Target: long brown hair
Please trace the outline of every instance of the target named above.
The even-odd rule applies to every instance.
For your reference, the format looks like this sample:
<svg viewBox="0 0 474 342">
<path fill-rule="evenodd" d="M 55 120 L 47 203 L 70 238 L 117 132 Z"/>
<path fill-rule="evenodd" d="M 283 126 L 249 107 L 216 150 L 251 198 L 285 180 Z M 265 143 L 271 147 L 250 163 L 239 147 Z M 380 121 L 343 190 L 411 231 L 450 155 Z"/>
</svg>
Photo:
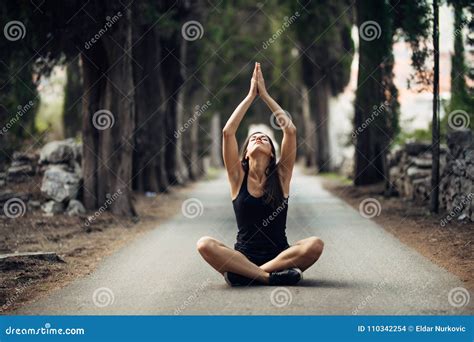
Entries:
<svg viewBox="0 0 474 342">
<path fill-rule="evenodd" d="M 284 198 L 278 173 L 278 165 L 276 161 L 276 153 L 274 145 L 272 139 L 266 134 L 262 132 L 254 132 L 248 136 L 243 144 L 240 152 L 241 158 L 241 162 L 243 169 L 247 174 L 249 170 L 249 160 L 245 157 L 247 149 L 251 136 L 258 133 L 263 134 L 268 138 L 271 146 L 273 157 L 271 157 L 269 164 L 265 172 L 267 176 L 264 187 L 264 197 L 265 203 L 269 204 L 275 209 L 283 203 Z"/>
</svg>

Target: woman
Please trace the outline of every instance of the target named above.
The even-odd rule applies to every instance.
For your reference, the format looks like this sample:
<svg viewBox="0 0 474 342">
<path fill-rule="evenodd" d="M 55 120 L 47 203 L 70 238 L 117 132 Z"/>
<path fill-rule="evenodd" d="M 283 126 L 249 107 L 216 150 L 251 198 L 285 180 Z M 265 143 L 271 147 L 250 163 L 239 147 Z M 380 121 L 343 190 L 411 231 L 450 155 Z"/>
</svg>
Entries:
<svg viewBox="0 0 474 342">
<path fill-rule="evenodd" d="M 212 237 L 202 237 L 197 243 L 198 251 L 209 264 L 224 276 L 227 283 L 232 286 L 256 284 L 283 285 L 293 285 L 302 279 L 302 273 L 317 261 L 323 250 L 323 241 L 317 237 L 309 237 L 289 246 L 285 233 L 290 183 L 296 156 L 296 128 L 284 111 L 270 96 L 266 90 L 260 64 L 256 62 L 251 82 L 249 94 L 234 111 L 223 129 L 223 157 L 230 185 L 232 201 L 238 225 L 237 241 L 233 250 Z M 248 109 L 257 95 L 266 103 L 276 117 L 278 123 L 283 131 L 283 137 L 281 147 L 281 156 L 277 164 L 274 144 L 268 136 L 260 132 L 256 132 L 249 136 L 242 147 L 240 160 L 238 154 L 238 146 L 235 134 L 239 125 Z"/>
</svg>

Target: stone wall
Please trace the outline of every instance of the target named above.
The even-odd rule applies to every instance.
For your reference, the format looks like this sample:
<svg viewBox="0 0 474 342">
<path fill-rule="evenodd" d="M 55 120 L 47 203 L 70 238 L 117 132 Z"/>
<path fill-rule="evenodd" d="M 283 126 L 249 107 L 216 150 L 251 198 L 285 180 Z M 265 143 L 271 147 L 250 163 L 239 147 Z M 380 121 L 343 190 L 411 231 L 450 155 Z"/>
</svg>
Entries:
<svg viewBox="0 0 474 342">
<path fill-rule="evenodd" d="M 460 130 L 452 133 L 448 136 L 447 142 L 449 150 L 446 160 L 446 166 L 441 176 L 440 195 L 440 205 L 450 213 L 453 212 L 458 219 L 469 219 L 474 222 L 474 132 L 470 130 Z"/>
<path fill-rule="evenodd" d="M 85 209 L 79 200 L 82 181 L 81 159 L 82 147 L 71 139 L 60 141 L 53 141 L 48 143 L 38 152 L 23 153 L 17 152 L 13 153 L 12 161 L 6 171 L 0 173 L 0 215 L 13 216 L 17 213 L 9 213 L 5 206 L 10 203 L 13 211 L 13 203 L 18 203 L 23 214 L 27 210 L 42 209 L 45 215 L 49 216 L 65 212 L 71 215 L 80 215 L 85 213 Z M 28 183 L 34 181 L 33 176 L 41 176 L 41 200 L 31 200 L 31 193 L 16 193 L 10 190 L 15 183 Z"/>
<path fill-rule="evenodd" d="M 450 215 L 460 220 L 474 220 L 474 132 L 469 130 L 458 130 L 447 135 L 447 146 L 441 146 L 440 163 L 440 207 L 447 210 Z M 402 148 L 397 149 L 391 152 L 388 157 L 390 172 L 390 179 L 392 186 L 392 192 L 397 193 L 402 197 L 420 203 L 428 205 L 431 191 L 431 169 L 432 157 L 429 143 L 420 143 L 408 143 Z"/>
</svg>

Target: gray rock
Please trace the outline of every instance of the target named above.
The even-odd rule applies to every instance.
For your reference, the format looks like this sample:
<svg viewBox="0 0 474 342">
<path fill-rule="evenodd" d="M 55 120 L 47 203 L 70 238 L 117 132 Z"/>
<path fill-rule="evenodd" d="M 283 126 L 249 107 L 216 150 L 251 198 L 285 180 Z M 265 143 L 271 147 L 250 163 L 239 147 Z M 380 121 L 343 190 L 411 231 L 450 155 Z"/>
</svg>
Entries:
<svg viewBox="0 0 474 342">
<path fill-rule="evenodd" d="M 41 206 L 41 209 L 47 214 L 55 214 L 62 213 L 64 210 L 64 204 L 61 202 L 60 202 L 52 201 L 52 200 L 45 203 Z"/>
<path fill-rule="evenodd" d="M 80 178 L 76 174 L 69 172 L 58 166 L 53 165 L 45 171 L 42 183 L 41 189 L 42 193 L 48 198 L 60 202 L 68 201 L 72 199 L 76 198 L 79 189 L 80 183 Z"/>
<path fill-rule="evenodd" d="M 67 163 L 71 161 L 75 160 L 77 152 L 76 144 L 73 139 L 68 139 L 61 141 L 53 141 L 48 143 L 41 149 L 40 158 L 40 163 L 50 163 L 54 164 L 59 163 Z"/>
<path fill-rule="evenodd" d="M 464 175 L 464 173 L 466 169 L 466 164 L 464 160 L 460 159 L 456 159 L 452 165 L 452 171 L 454 175 L 460 176 Z"/>
<path fill-rule="evenodd" d="M 36 200 L 32 200 L 28 201 L 28 207 L 30 211 L 40 209 L 41 207 L 41 202 Z"/>
<path fill-rule="evenodd" d="M 418 158 L 416 157 L 412 159 L 412 164 L 420 168 L 431 168 L 432 165 L 432 161 L 431 156 L 430 154 L 429 158 Z"/>
<path fill-rule="evenodd" d="M 423 169 L 413 166 L 412 166 L 408 168 L 406 172 L 407 176 L 411 178 L 412 179 L 425 178 L 431 176 L 431 170 L 429 169 Z"/>
<path fill-rule="evenodd" d="M 455 157 L 458 157 L 460 153 L 466 151 L 474 149 L 474 132 L 469 129 L 462 129 L 460 130 L 456 130 L 452 132 L 447 135 L 447 143 L 452 155 Z"/>
<path fill-rule="evenodd" d="M 20 152 L 17 151 L 13 153 L 12 160 L 20 162 L 36 164 L 38 161 L 39 155 L 35 153 L 32 153 Z"/>
<path fill-rule="evenodd" d="M 69 202 L 67 209 L 66 210 L 69 216 L 76 216 L 81 215 L 86 213 L 86 211 L 83 205 L 80 201 L 73 199 Z"/>
<path fill-rule="evenodd" d="M 474 180 L 474 165 L 469 165 L 466 170 L 466 177 L 471 178 L 469 179 Z"/>
<path fill-rule="evenodd" d="M 431 147 L 430 143 L 418 142 L 410 142 L 412 143 L 407 143 L 404 148 L 407 154 L 411 156 L 417 156 L 422 153 L 429 152 L 431 148 Z"/>
<path fill-rule="evenodd" d="M 13 165 L 9 167 L 7 171 L 7 175 L 8 179 L 13 178 L 19 176 L 29 175 L 33 175 L 34 173 L 34 169 L 32 165 L 26 164 L 21 165 L 15 164 L 17 165 L 11 164 Z"/>
</svg>

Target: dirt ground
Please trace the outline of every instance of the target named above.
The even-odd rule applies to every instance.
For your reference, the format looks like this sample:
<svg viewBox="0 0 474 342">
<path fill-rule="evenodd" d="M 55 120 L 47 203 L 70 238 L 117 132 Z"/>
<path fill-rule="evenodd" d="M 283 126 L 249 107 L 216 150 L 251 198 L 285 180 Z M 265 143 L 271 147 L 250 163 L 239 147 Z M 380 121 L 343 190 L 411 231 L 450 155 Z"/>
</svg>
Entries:
<svg viewBox="0 0 474 342">
<path fill-rule="evenodd" d="M 116 251 L 127 243 L 155 227 L 181 210 L 181 205 L 187 193 L 194 185 L 183 187 L 175 187 L 167 194 L 159 194 L 155 197 L 146 197 L 142 195 L 135 195 L 136 208 L 139 215 L 139 220 L 125 219 L 116 217 L 105 211 L 87 227 L 85 224 L 86 218 L 94 213 L 90 212 L 83 216 L 71 217 L 62 214 L 51 217 L 44 216 L 40 210 L 29 212 L 15 220 L 0 216 L 0 254 L 8 254 L 18 252 L 55 252 L 65 262 L 54 262 L 46 260 L 18 258 L 0 262 L 0 314 L 6 314 L 29 300 L 40 297 L 54 289 L 63 287 L 72 280 L 90 274 L 96 267 L 100 260 Z M 11 189 L 17 192 L 33 189 L 32 199 L 37 199 L 41 197 L 37 185 L 40 179 L 31 179 L 30 182 L 16 185 Z"/>
<path fill-rule="evenodd" d="M 440 222 L 448 213 L 430 214 L 427 207 L 397 197 L 383 198 L 383 184 L 370 186 L 355 187 L 339 179 L 332 177 L 323 177 L 324 187 L 332 193 L 345 201 L 358 210 L 361 201 L 369 197 L 377 199 L 380 203 L 382 208 L 380 215 L 373 218 L 381 226 L 401 241 L 414 249 L 435 263 L 456 275 L 465 282 L 465 287 L 474 291 L 474 224 L 465 222 L 451 221 L 443 227 Z"/>
</svg>

